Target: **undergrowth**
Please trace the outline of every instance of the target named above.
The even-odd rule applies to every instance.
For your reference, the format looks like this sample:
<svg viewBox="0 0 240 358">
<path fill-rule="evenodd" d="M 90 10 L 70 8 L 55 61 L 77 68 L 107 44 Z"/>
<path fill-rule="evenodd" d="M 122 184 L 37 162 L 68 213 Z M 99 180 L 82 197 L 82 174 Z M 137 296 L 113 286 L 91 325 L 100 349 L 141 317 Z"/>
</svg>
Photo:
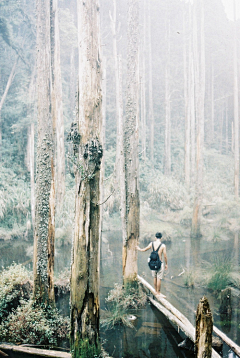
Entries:
<svg viewBox="0 0 240 358">
<path fill-rule="evenodd" d="M 63 317 L 59 314 L 58 310 L 49 306 L 36 304 L 33 300 L 26 301 L 21 299 L 20 305 L 13 312 L 8 315 L 7 319 L 3 321 L 0 327 L 0 336 L 3 341 L 8 342 L 26 344 L 48 345 L 52 346 L 57 345 L 62 340 L 67 338 L 69 333 L 69 319 Z"/>
<path fill-rule="evenodd" d="M 60 315 L 57 309 L 49 306 L 36 304 L 36 302 L 30 298 L 32 294 L 32 284 L 30 280 L 32 275 L 25 267 L 14 263 L 9 267 L 1 272 L 0 279 L 0 337 L 1 341 L 24 344 L 49 345 L 56 345 L 62 340 L 68 338 L 69 328 L 69 318 L 65 318 Z"/>
<path fill-rule="evenodd" d="M 141 307 L 145 306 L 147 299 L 146 295 L 141 288 L 137 289 L 133 288 L 132 289 L 124 290 L 123 286 L 119 284 L 115 284 L 115 287 L 109 293 L 107 299 L 106 297 L 106 302 L 108 306 L 108 310 L 111 316 L 101 321 L 101 326 L 105 328 L 109 329 L 117 325 L 124 325 L 133 328 L 133 324 L 129 318 L 129 310 L 141 308 Z"/>
</svg>

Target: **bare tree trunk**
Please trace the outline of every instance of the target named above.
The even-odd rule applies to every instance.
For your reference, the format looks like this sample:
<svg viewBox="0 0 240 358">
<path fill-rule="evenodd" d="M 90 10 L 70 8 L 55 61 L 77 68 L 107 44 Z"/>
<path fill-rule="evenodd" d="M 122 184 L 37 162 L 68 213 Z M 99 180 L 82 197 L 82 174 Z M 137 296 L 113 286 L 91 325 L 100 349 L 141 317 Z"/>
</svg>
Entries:
<svg viewBox="0 0 240 358">
<path fill-rule="evenodd" d="M 204 109 L 205 87 L 205 49 L 204 26 L 204 10 L 203 3 L 201 0 L 201 10 L 200 49 L 200 60 L 199 67 L 196 63 L 196 85 L 197 107 L 197 145 L 196 168 L 196 186 L 194 207 L 193 209 L 192 228 L 191 235 L 194 237 L 200 237 L 201 235 L 200 227 L 202 206 L 202 196 L 203 174 L 203 158 L 204 136 Z M 195 58 L 198 59 L 198 52 L 195 48 Z"/>
<path fill-rule="evenodd" d="M 197 308 L 196 321 L 196 333 L 195 350 L 195 354 L 197 358 L 211 358 L 212 356 L 212 340 L 213 322 L 212 315 L 208 301 L 204 296 L 200 301 Z"/>
<path fill-rule="evenodd" d="M 225 103 L 226 109 L 225 107 L 226 112 L 225 117 L 226 115 L 225 130 L 225 142 L 226 150 L 226 154 L 228 154 L 229 148 L 229 131 L 228 127 L 229 125 L 228 110 L 228 98 L 226 98 L 226 105 Z"/>
<path fill-rule="evenodd" d="M 187 43 L 189 47 L 189 53 L 190 51 L 190 43 L 191 45 L 190 38 L 187 42 L 186 20 L 186 17 L 184 13 L 183 20 L 183 25 L 184 43 L 183 50 L 184 72 L 184 89 L 185 111 L 185 154 L 184 158 L 185 178 L 185 182 L 188 189 L 189 191 L 190 185 L 190 95 L 191 95 L 189 83 L 190 83 L 190 78 L 191 74 L 189 68 L 190 70 L 190 55 L 188 58 L 188 63 L 187 60 Z"/>
<path fill-rule="evenodd" d="M 171 173 L 171 117 L 170 96 L 171 96 L 170 91 L 170 70 L 169 66 L 170 58 L 170 24 L 169 21 L 166 30 L 167 36 L 166 42 L 168 47 L 167 52 L 166 60 L 165 77 L 165 146 L 164 167 L 164 174 L 166 175 L 170 175 Z"/>
<path fill-rule="evenodd" d="M 51 80 L 50 76 L 51 70 L 51 61 L 50 56 L 51 52 L 50 39 L 50 5 L 49 1 L 41 0 L 37 0 L 37 74 L 38 96 L 38 139 L 37 162 L 36 189 L 35 237 L 34 238 L 34 297 L 40 302 L 54 302 L 53 270 L 54 266 L 54 247 L 55 225 L 55 192 L 54 169 L 54 160 L 55 156 L 54 151 L 53 125 L 51 115 Z"/>
<path fill-rule="evenodd" d="M 142 157 L 145 163 L 146 159 L 146 0 L 144 0 L 143 5 L 143 31 L 142 52 L 142 59 L 141 80 L 141 128 L 142 148 Z"/>
<path fill-rule="evenodd" d="M 5 90 L 0 102 L 0 113 L 2 109 L 2 108 L 7 96 L 9 90 L 11 85 L 14 78 L 16 67 L 20 56 L 18 55 L 15 61 L 10 74 L 8 80 Z"/>
<path fill-rule="evenodd" d="M 149 59 L 149 113 L 150 133 L 150 156 L 152 168 L 154 165 L 154 125 L 155 127 L 154 121 L 153 102 L 153 98 L 152 87 L 153 89 L 152 80 L 152 54 L 151 25 L 150 4 L 150 0 L 148 0 L 148 28 L 148 43 L 149 47 L 148 51 Z"/>
<path fill-rule="evenodd" d="M 128 17 L 128 57 L 127 62 L 128 66 L 127 77 L 127 101 L 126 105 L 125 136 L 124 150 L 125 156 L 125 163 L 126 173 L 125 177 L 126 185 L 126 217 L 127 235 L 126 239 L 123 243 L 123 275 L 125 287 L 137 285 L 137 252 L 136 247 L 139 237 L 139 214 L 140 210 L 139 193 L 138 152 L 138 82 L 138 64 L 139 26 L 139 5 L 138 0 L 129 0 Z"/>
<path fill-rule="evenodd" d="M 120 55 L 119 57 L 118 66 L 119 72 L 120 94 L 119 92 L 120 98 L 120 108 L 119 106 L 120 112 L 120 116 L 119 118 L 121 119 L 119 123 L 119 133 L 120 161 L 120 179 L 119 177 L 120 183 L 120 191 L 121 211 L 122 234 L 122 237 L 123 243 L 127 242 L 127 219 L 126 215 L 127 211 L 126 196 L 126 176 L 125 159 L 124 136 L 124 127 L 123 110 L 123 106 L 122 83 L 122 59 Z"/>
<path fill-rule="evenodd" d="M 64 135 L 63 106 L 62 103 L 62 85 L 61 78 L 60 55 L 60 44 L 59 31 L 58 8 L 58 0 L 51 0 L 51 46 L 52 74 L 52 114 L 54 126 L 54 130 L 56 131 L 56 152 L 57 156 L 56 158 L 57 162 L 56 173 L 56 193 L 57 207 L 61 207 L 63 203 L 65 192 L 65 158 Z"/>
<path fill-rule="evenodd" d="M 235 199 L 238 200 L 239 194 L 239 113 L 238 94 L 239 90 L 238 89 L 238 79 L 237 46 L 237 33 L 236 6 L 236 2 L 237 1 L 233 0 L 234 16 L 234 49 L 233 58 L 234 80 L 234 183 L 235 195 Z"/>
<path fill-rule="evenodd" d="M 213 60 L 212 58 L 211 65 L 211 127 L 210 134 L 211 132 L 210 138 L 210 142 L 213 146 L 214 138 L 214 132 L 215 120 L 214 116 L 215 114 L 214 97 L 214 71 Z"/>
<path fill-rule="evenodd" d="M 100 351 L 99 332 L 99 315 L 100 311 L 99 292 L 99 280 L 100 208 L 100 170 L 102 154 L 101 136 L 102 126 L 102 97 L 101 86 L 102 78 L 100 52 L 99 9 L 99 0 L 88 0 L 84 2 L 78 0 L 78 25 L 79 47 L 79 88 L 78 132 L 79 145 L 76 151 L 76 160 L 78 164 L 76 172 L 75 223 L 71 273 L 71 321 L 70 334 L 72 357 L 91 356 L 98 355 Z"/>
<path fill-rule="evenodd" d="M 119 127 L 121 126 L 120 121 L 122 121 L 121 115 L 120 102 L 120 87 L 121 85 L 119 79 L 119 75 L 118 56 L 117 45 L 117 41 L 116 16 L 117 12 L 116 5 L 116 0 L 113 0 L 113 14 L 112 16 L 110 12 L 111 25 L 113 38 L 113 46 L 114 66 L 115 78 L 116 100 L 116 108 L 117 128 L 116 149 L 115 173 L 116 178 L 118 181 L 120 174 L 120 147 L 119 143 L 120 133 Z"/>
</svg>

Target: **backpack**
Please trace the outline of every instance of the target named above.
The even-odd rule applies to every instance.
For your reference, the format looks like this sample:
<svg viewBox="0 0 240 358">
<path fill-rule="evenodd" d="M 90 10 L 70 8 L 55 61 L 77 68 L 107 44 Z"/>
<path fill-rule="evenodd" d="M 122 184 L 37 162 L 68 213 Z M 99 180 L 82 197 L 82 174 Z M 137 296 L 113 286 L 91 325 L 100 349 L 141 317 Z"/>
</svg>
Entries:
<svg viewBox="0 0 240 358">
<path fill-rule="evenodd" d="M 160 270 L 162 262 L 159 257 L 158 252 L 159 248 L 161 247 L 162 243 L 161 243 L 157 249 L 158 250 L 154 250 L 154 246 L 152 242 L 152 247 L 153 251 L 152 251 L 148 260 L 148 264 L 150 269 L 155 271 Z"/>
</svg>

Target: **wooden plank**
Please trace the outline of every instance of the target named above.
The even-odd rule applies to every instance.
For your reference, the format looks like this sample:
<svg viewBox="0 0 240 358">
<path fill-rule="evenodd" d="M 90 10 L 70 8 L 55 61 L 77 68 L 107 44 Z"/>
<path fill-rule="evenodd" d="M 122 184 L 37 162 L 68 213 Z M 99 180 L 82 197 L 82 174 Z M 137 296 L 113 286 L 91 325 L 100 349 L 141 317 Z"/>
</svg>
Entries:
<svg viewBox="0 0 240 358">
<path fill-rule="evenodd" d="M 71 358 L 71 354 L 69 353 L 58 351 L 46 350 L 42 349 L 34 348 L 12 345 L 4 344 L 0 344 L 0 349 L 4 351 L 10 351 L 18 353 L 23 353 L 25 354 L 34 355 L 42 357 L 47 357 L 52 358 L 50 357 L 61 358 Z"/>
</svg>

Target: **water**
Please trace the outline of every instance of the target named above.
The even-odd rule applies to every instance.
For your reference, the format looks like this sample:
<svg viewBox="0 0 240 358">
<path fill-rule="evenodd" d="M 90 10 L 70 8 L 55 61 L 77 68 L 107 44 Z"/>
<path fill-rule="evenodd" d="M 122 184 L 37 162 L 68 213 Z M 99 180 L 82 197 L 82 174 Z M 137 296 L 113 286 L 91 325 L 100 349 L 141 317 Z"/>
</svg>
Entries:
<svg viewBox="0 0 240 358">
<path fill-rule="evenodd" d="M 231 322 L 223 323 L 224 318 L 219 313 L 219 298 L 215 296 L 204 287 L 185 288 L 183 275 L 177 276 L 185 270 L 199 268 L 199 275 L 202 275 L 202 267 L 212 260 L 214 256 L 226 253 L 233 258 L 234 263 L 238 266 L 239 260 L 238 242 L 236 235 L 227 240 L 215 243 L 204 239 L 196 241 L 186 237 L 167 244 L 168 264 L 169 268 L 162 283 L 162 291 L 170 302 L 180 311 L 195 325 L 195 313 L 200 298 L 204 295 L 208 298 L 214 318 L 214 324 L 224 332 L 235 342 L 240 345 L 239 313 L 236 309 L 233 313 Z M 159 358 L 191 357 L 192 354 L 179 349 L 178 345 L 183 339 L 161 313 L 148 304 L 146 308 L 132 313 L 137 317 L 135 324 L 135 329 L 120 327 L 110 331 L 101 330 L 101 336 L 106 350 L 115 358 L 140 357 Z M 104 232 L 101 252 L 100 269 L 100 292 L 101 310 L 105 309 L 105 299 L 110 289 L 114 288 L 114 283 L 122 283 L 122 247 L 121 232 Z M 24 242 L 13 241 L 5 243 L 0 241 L 0 248 L 1 252 L 0 263 L 1 267 L 7 267 L 13 262 L 25 264 L 27 268 L 32 269 L 32 242 Z M 55 270 L 57 274 L 69 268 L 71 257 L 71 245 L 63 245 L 56 243 Z M 138 254 L 138 273 L 153 285 L 153 279 L 147 265 L 147 261 L 150 251 Z M 68 296 L 64 301 L 58 302 L 59 307 L 65 312 L 69 312 L 68 301 Z M 224 358 L 234 358 L 235 354 L 224 345 L 223 354 Z"/>
</svg>

